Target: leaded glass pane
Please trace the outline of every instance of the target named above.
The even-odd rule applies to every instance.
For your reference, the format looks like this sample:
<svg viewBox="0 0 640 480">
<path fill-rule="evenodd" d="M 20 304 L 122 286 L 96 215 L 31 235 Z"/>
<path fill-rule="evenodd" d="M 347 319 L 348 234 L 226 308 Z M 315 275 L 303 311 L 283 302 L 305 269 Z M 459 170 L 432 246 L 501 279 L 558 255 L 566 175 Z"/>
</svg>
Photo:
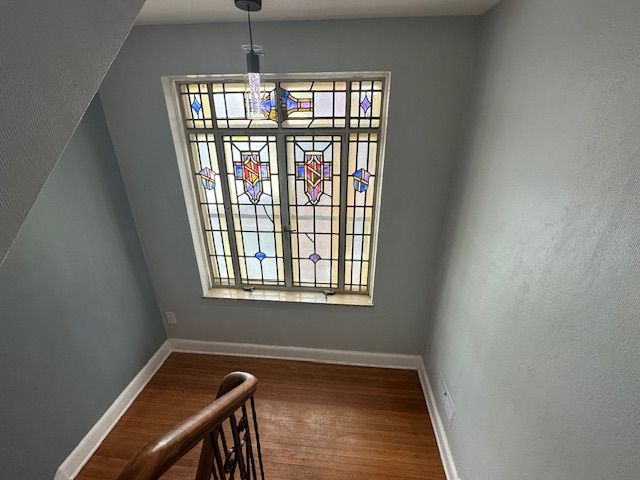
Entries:
<svg viewBox="0 0 640 480">
<path fill-rule="evenodd" d="M 368 289 L 372 242 L 378 147 L 378 133 L 352 133 L 349 137 L 349 158 L 348 165 L 349 179 L 347 186 L 345 271 L 345 290 L 365 293 Z"/>
<path fill-rule="evenodd" d="M 277 127 L 277 106 L 276 87 L 275 83 L 268 82 L 263 84 L 263 98 L 261 108 L 264 115 L 264 119 L 249 119 L 246 104 L 245 83 L 212 83 L 213 99 L 218 128 L 272 128 Z"/>
<path fill-rule="evenodd" d="M 223 136 L 224 151 L 229 189 L 231 210 L 236 233 L 235 237 L 238 253 L 241 283 L 248 285 L 285 285 L 279 186 L 276 140 L 274 136 Z"/>
<path fill-rule="evenodd" d="M 209 98 L 209 86 L 204 83 L 197 84 L 193 83 L 191 84 L 184 84 L 180 86 L 180 96 L 182 109 L 186 128 L 212 128 L 213 124 Z"/>
<path fill-rule="evenodd" d="M 382 95 L 383 85 L 381 81 L 351 81 L 350 126 L 354 128 L 372 128 L 379 127 L 382 109 Z"/>
<path fill-rule="evenodd" d="M 220 182 L 220 173 L 213 134 L 189 134 L 189 140 L 196 190 L 200 206 L 207 251 L 210 258 L 210 269 L 213 283 L 224 285 L 234 285 L 235 279 L 231 250 L 229 242 L 229 235 L 224 208 L 224 202 Z"/>
<path fill-rule="evenodd" d="M 338 127 L 345 127 L 346 101 L 346 81 L 309 81 L 307 82 L 281 82 L 280 87 L 280 97 L 283 116 L 283 127 L 293 128 Z"/>
<path fill-rule="evenodd" d="M 289 204 L 293 277 L 293 286 L 317 288 L 338 288 L 339 230 L 340 208 L 340 170 L 341 136 L 287 136 L 287 169 L 289 193 Z"/>
</svg>

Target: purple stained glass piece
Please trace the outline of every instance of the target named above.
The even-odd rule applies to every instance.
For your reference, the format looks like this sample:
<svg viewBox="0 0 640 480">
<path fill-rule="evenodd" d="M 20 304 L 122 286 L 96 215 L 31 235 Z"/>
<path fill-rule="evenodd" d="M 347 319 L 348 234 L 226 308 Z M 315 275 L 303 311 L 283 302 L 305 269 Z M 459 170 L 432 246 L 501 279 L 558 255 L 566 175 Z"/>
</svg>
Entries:
<svg viewBox="0 0 640 480">
<path fill-rule="evenodd" d="M 318 253 L 314 253 L 309 256 L 309 259 L 315 264 L 321 259 L 320 255 L 316 254 Z"/>
<path fill-rule="evenodd" d="M 201 109 L 201 104 L 195 96 L 191 104 L 191 106 L 193 110 L 198 115 Z"/>
<path fill-rule="evenodd" d="M 262 186 L 260 181 L 257 181 L 255 185 L 251 185 L 251 184 L 245 181 L 245 191 L 253 203 L 257 203 L 261 197 L 262 191 Z"/>
<path fill-rule="evenodd" d="M 360 105 L 365 114 L 367 114 L 367 113 L 371 107 L 371 102 L 366 94 L 363 100 L 361 101 Z"/>
<path fill-rule="evenodd" d="M 267 256 L 265 253 L 261 252 L 257 252 L 255 255 L 255 256 L 260 262 L 264 260 Z"/>
<path fill-rule="evenodd" d="M 199 173 L 201 177 L 201 181 L 204 188 L 212 191 L 215 187 L 215 179 L 216 173 L 208 167 L 204 167 Z"/>
<path fill-rule="evenodd" d="M 311 111 L 313 108 L 313 100 L 309 98 L 298 99 L 293 96 L 286 90 L 282 90 L 281 96 L 281 100 L 282 106 L 286 108 L 288 114 L 289 113 L 300 111 Z"/>
</svg>

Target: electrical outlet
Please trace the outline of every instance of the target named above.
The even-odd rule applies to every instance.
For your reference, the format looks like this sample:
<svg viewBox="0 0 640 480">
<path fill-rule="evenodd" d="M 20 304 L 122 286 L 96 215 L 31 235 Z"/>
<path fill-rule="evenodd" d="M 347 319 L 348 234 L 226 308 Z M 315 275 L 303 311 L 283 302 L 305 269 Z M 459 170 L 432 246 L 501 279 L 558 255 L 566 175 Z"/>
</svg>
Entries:
<svg viewBox="0 0 640 480">
<path fill-rule="evenodd" d="M 169 325 L 175 325 L 177 324 L 177 320 L 174 312 L 165 312 L 165 314 L 168 326 Z"/>
<path fill-rule="evenodd" d="M 443 413 L 447 423 L 450 425 L 455 415 L 455 409 L 452 397 L 444 380 L 441 376 L 439 382 L 439 393 L 441 401 L 444 411 Z"/>
</svg>

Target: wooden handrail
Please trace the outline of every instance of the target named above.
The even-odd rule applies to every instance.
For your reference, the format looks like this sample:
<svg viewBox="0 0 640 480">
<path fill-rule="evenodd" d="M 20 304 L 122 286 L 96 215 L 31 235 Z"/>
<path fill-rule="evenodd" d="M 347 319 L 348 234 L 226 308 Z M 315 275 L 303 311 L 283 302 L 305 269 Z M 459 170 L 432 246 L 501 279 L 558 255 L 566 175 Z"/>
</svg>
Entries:
<svg viewBox="0 0 640 480">
<path fill-rule="evenodd" d="M 137 453 L 127 464 L 117 480 L 156 480 L 203 439 L 209 448 L 218 448 L 217 439 L 220 435 L 227 451 L 223 432 L 221 427 L 224 421 L 229 419 L 234 431 L 234 439 L 238 436 L 238 442 L 232 442 L 234 446 L 229 452 L 225 451 L 222 455 L 235 452 L 234 463 L 243 458 L 242 449 L 247 440 L 251 444 L 251 440 L 248 435 L 249 423 L 246 417 L 246 402 L 250 400 L 253 408 L 253 395 L 257 387 L 257 379 L 253 375 L 243 372 L 234 372 L 225 376 L 219 388 L 216 399 L 206 407 L 150 442 Z M 218 451 L 205 455 L 203 450 L 200 460 L 209 455 L 209 466 L 198 465 L 198 477 L 210 478 L 214 453 L 220 456 Z M 247 432 L 247 438 L 240 441 L 238 434 L 238 424 L 235 417 L 235 412 L 241 409 L 244 414 L 244 422 L 242 426 Z M 253 410 L 256 439 L 258 441 L 257 422 Z M 252 453 L 246 461 L 253 460 Z M 247 465 L 240 466 L 243 471 Z M 237 456 L 237 449 L 241 450 Z M 260 455 L 258 442 L 258 455 Z"/>
</svg>

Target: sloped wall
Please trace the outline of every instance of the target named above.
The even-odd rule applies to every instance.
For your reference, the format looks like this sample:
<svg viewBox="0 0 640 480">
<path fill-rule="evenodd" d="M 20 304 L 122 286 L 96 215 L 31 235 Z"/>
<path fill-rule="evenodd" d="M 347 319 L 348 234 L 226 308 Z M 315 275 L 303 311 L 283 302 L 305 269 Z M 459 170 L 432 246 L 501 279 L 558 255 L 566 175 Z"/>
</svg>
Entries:
<svg viewBox="0 0 640 480">
<path fill-rule="evenodd" d="M 0 3 L 0 265 L 4 260 L 7 252 L 42 187 L 72 134 L 129 31 L 144 0 L 80 0 L 26 1 L 8 0 Z"/>
</svg>

